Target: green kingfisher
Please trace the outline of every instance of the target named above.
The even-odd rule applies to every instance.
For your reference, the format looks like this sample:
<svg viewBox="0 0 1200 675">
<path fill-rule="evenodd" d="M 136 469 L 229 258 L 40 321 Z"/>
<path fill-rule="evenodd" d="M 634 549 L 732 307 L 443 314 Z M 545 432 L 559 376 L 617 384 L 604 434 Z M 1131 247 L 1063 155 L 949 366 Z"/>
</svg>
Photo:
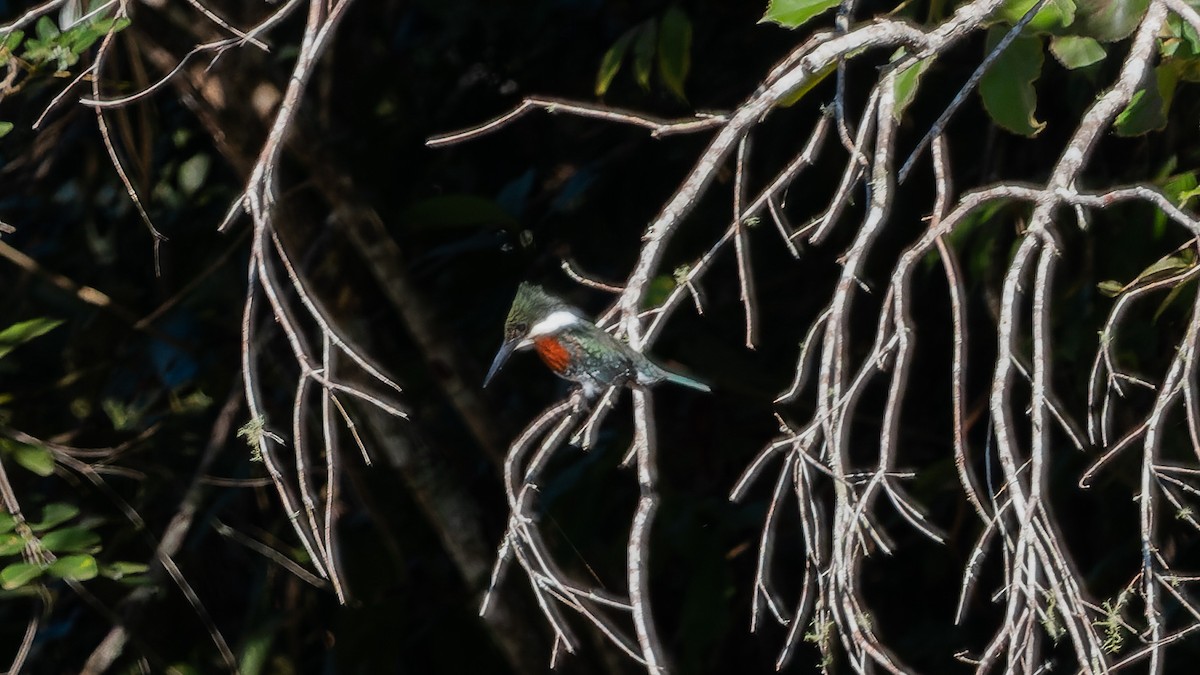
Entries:
<svg viewBox="0 0 1200 675">
<path fill-rule="evenodd" d="M 593 398 L 609 386 L 626 381 L 634 381 L 642 385 L 651 385 L 666 381 L 706 392 L 711 390 L 706 384 L 664 369 L 617 338 L 597 326 L 583 315 L 581 311 L 536 285 L 522 282 L 518 289 L 504 326 L 504 340 L 484 380 L 484 388 L 514 351 L 534 348 L 545 364 L 558 376 L 579 383 L 586 397 Z"/>
</svg>

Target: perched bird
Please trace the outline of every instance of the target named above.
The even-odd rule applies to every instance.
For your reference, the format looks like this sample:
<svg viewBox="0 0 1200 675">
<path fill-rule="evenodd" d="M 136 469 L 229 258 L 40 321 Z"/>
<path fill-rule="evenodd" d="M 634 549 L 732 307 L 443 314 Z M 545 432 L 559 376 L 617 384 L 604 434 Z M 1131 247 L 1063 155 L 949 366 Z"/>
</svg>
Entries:
<svg viewBox="0 0 1200 675">
<path fill-rule="evenodd" d="M 533 347 L 554 373 L 565 379 L 579 383 L 586 397 L 592 398 L 612 384 L 624 381 L 634 381 L 642 385 L 651 385 L 666 381 L 707 392 L 711 389 L 702 383 L 662 368 L 624 342 L 601 329 L 583 315 L 581 311 L 533 284 L 521 283 L 505 323 L 504 340 L 485 378 L 483 386 L 487 385 L 513 352 Z"/>
</svg>

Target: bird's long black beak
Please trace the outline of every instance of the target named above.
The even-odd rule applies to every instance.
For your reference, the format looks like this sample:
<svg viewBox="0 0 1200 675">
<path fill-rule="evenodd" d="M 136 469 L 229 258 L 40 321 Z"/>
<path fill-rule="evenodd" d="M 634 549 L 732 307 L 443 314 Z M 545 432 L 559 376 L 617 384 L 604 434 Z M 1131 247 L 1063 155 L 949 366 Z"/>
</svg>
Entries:
<svg viewBox="0 0 1200 675">
<path fill-rule="evenodd" d="M 495 357 L 485 378 L 482 386 L 486 387 L 495 374 L 500 370 L 503 365 L 514 351 L 519 343 L 519 340 L 514 339 L 506 342 L 502 345 Z"/>
</svg>

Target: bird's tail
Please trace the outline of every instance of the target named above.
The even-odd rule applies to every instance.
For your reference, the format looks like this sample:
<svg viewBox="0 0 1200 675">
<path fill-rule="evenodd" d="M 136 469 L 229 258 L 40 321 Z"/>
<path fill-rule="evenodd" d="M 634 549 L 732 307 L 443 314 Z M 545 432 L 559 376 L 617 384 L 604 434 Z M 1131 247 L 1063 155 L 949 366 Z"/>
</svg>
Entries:
<svg viewBox="0 0 1200 675">
<path fill-rule="evenodd" d="M 711 392 L 710 386 L 698 380 L 668 370 L 643 355 L 638 354 L 635 362 L 637 366 L 638 382 L 644 385 L 651 385 L 666 381 L 703 392 Z"/>
<path fill-rule="evenodd" d="M 710 386 L 698 380 L 675 373 L 660 367 L 664 380 L 689 388 L 704 392 L 711 392 Z"/>
</svg>

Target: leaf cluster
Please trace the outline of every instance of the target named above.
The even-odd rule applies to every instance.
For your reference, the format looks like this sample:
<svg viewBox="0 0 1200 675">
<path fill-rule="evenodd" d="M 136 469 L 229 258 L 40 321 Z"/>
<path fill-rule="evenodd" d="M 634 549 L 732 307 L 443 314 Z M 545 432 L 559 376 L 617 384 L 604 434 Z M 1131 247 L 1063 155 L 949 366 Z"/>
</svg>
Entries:
<svg viewBox="0 0 1200 675">
<path fill-rule="evenodd" d="M 692 24 L 686 12 L 676 5 L 664 11 L 660 16 L 650 18 L 634 26 L 621 35 L 604 54 L 596 76 L 595 91 L 597 96 L 605 95 L 632 51 L 632 62 L 635 80 L 644 91 L 650 91 L 653 71 L 656 65 L 660 81 L 667 90 L 681 101 L 686 101 L 685 83 L 691 68 Z"/>
<path fill-rule="evenodd" d="M 144 563 L 122 561 L 100 564 L 95 557 L 102 549 L 101 537 L 95 530 L 96 523 L 77 519 L 81 513 L 78 507 L 69 503 L 56 502 L 45 505 L 39 521 L 27 522 L 9 513 L 0 513 L 0 573 L 0 588 L 17 595 L 37 592 L 32 587 L 38 580 L 45 577 L 70 581 L 87 581 L 102 575 L 112 580 L 124 580 L 130 583 L 142 583 L 147 567 Z M 23 559 L 22 553 L 32 551 L 31 560 Z M 12 441 L 0 441 L 0 445 L 8 449 Z"/>
<path fill-rule="evenodd" d="M 81 56 L 106 34 L 119 32 L 131 24 L 127 17 L 97 18 L 77 23 L 63 31 L 49 16 L 41 16 L 35 25 L 35 34 L 27 38 L 23 30 L 15 30 L 7 35 L 0 44 L 0 66 L 5 66 L 12 58 L 19 58 L 28 70 L 37 70 L 53 65 L 56 72 L 63 72 L 76 64 Z"/>
<path fill-rule="evenodd" d="M 16 513 L 0 512 L 0 586 L 4 591 L 33 592 L 32 584 L 44 576 L 72 581 L 86 581 L 101 575 L 117 580 L 140 575 L 146 571 L 146 564 L 131 562 L 115 562 L 101 565 L 94 556 L 102 550 L 101 538 L 94 528 L 99 523 L 86 520 L 76 521 L 81 511 L 76 505 L 63 502 L 53 502 L 43 507 L 41 519 L 30 523 Z M 0 461 L 11 461 L 40 477 L 52 476 L 56 467 L 53 455 L 47 447 L 0 437 Z M 0 332 L 0 359 L 5 358 L 16 348 L 49 332 L 61 325 L 61 320 L 40 317 L 12 324 Z M 8 396 L 0 393 L 1 404 Z"/>
</svg>

